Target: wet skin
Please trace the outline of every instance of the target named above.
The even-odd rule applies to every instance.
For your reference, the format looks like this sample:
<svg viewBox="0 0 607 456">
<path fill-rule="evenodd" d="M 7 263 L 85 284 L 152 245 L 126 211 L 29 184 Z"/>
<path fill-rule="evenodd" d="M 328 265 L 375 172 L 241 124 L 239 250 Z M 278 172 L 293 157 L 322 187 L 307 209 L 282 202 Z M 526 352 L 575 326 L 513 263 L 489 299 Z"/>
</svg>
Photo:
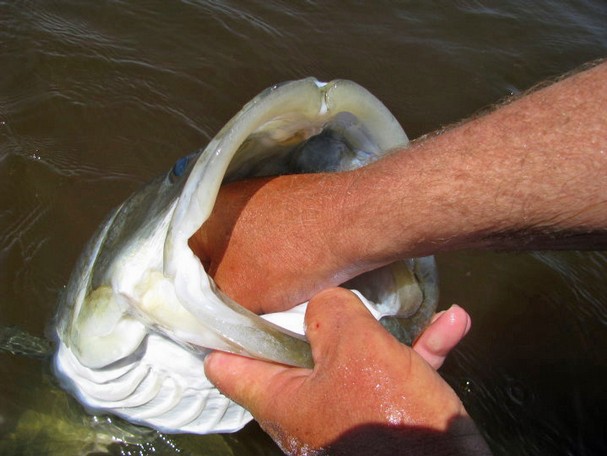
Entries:
<svg viewBox="0 0 607 456">
<path fill-rule="evenodd" d="M 313 369 L 294 368 L 218 352 L 211 354 L 205 362 L 206 375 L 225 394 L 251 411 L 261 425 L 287 454 L 313 454 L 321 449 L 331 454 L 373 454 L 428 454 L 430 448 L 436 454 L 483 454 L 488 450 L 456 394 L 436 371 L 449 351 L 470 329 L 470 317 L 457 305 L 437 316 L 412 349 L 398 342 L 371 315 L 352 292 L 338 288 L 323 291 L 311 299 L 306 315 L 306 334 L 311 344 L 315 365 Z"/>
</svg>

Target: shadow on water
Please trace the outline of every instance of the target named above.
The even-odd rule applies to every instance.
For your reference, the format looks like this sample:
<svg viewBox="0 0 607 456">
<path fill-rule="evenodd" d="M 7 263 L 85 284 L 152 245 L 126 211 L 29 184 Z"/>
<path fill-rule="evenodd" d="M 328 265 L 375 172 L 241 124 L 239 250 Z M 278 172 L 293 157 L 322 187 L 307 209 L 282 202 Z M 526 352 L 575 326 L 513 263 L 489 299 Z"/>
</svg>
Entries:
<svg viewBox="0 0 607 456">
<path fill-rule="evenodd" d="M 53 2 L 0 2 L 0 216 L 0 326 L 16 326 L 41 337 L 80 250 L 108 211 L 144 182 L 167 169 L 180 157 L 204 145 L 235 112 L 261 89 L 281 81 L 313 75 L 321 79 L 348 78 L 365 86 L 391 109 L 412 138 L 472 115 L 479 109 L 593 59 L 607 55 L 607 6 L 603 0 L 576 1 L 560 0 L 485 2 L 320 2 L 284 3 L 270 1 L 90 2 L 64 0 Z M 587 455 L 607 453 L 607 440 L 603 431 L 606 414 L 607 287 L 605 255 L 599 252 L 575 253 L 494 254 L 464 252 L 439 257 L 443 308 L 457 301 L 473 315 L 473 330 L 443 369 L 488 438 L 496 455 Z M 81 452 L 120 454 L 281 454 L 255 423 L 229 436 L 166 436 L 87 416 L 74 400 L 57 388 L 44 362 L 0 352 L 0 454 L 77 454 Z M 109 442 L 114 433 L 131 443 Z"/>
<path fill-rule="evenodd" d="M 607 256 L 601 252 L 542 252 L 530 254 L 484 254 L 468 253 L 446 256 L 441 269 L 443 299 L 460 303 L 474 315 L 474 330 L 444 366 L 443 373 L 463 399 L 470 413 L 478 420 L 497 454 L 603 454 L 607 448 L 603 430 L 607 400 L 607 393 L 602 385 L 607 373 L 607 360 L 603 353 L 607 346 L 606 315 L 607 291 L 601 278 L 607 264 Z M 499 307 L 499 312 L 493 311 L 486 303 Z"/>
</svg>

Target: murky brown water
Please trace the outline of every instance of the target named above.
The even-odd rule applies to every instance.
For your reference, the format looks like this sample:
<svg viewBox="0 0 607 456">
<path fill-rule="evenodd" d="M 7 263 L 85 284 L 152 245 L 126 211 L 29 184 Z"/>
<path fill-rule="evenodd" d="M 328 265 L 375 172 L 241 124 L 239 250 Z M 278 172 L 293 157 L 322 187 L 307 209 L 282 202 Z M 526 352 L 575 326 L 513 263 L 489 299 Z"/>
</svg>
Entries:
<svg viewBox="0 0 607 456">
<path fill-rule="evenodd" d="M 42 336 L 79 251 L 108 211 L 150 177 L 165 171 L 179 157 L 202 146 L 250 98 L 272 83 L 313 75 L 321 79 L 345 78 L 357 81 L 385 102 L 412 138 L 471 115 L 480 108 L 607 53 L 607 5 L 604 0 L 564 1 L 353 2 L 197 1 L 102 2 L 62 1 L 0 2 L 0 326 L 15 325 Z M 463 253 L 440 256 L 443 307 L 457 301 L 473 314 L 474 330 L 443 370 L 487 436 L 496 454 L 561 455 L 605 454 L 607 447 L 604 426 L 607 416 L 607 257 L 600 252 L 515 254 Z M 0 352 L 0 454 L 74 454 L 96 438 L 98 452 L 107 447 L 106 423 L 91 422 L 75 403 L 55 386 L 45 363 Z M 132 445 L 109 445 L 113 454 L 279 454 L 254 423 L 241 432 L 230 436 L 131 436 Z"/>
</svg>

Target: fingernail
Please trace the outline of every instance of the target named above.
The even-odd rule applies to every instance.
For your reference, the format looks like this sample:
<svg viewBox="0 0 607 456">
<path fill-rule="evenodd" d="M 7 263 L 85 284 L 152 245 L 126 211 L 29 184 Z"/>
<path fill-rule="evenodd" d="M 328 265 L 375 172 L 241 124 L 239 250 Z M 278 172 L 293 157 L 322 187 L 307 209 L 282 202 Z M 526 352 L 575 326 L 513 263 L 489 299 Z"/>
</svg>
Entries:
<svg viewBox="0 0 607 456">
<path fill-rule="evenodd" d="M 471 318 L 467 312 L 460 306 L 456 304 L 453 304 L 449 310 L 453 312 L 455 312 L 461 313 L 466 320 L 466 326 L 464 331 L 464 335 L 468 333 L 471 328 Z M 454 314 L 453 313 L 455 319 L 455 313 Z"/>
<path fill-rule="evenodd" d="M 432 317 L 431 322 L 432 323 L 436 322 L 446 311 L 444 310 L 439 312 L 438 312 Z"/>
</svg>

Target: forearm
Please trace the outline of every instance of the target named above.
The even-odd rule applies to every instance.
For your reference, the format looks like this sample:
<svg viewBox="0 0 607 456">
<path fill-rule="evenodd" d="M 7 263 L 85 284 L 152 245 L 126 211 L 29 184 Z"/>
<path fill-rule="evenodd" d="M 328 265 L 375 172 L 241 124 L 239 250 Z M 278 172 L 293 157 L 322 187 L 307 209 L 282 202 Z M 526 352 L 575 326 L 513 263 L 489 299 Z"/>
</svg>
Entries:
<svg viewBox="0 0 607 456">
<path fill-rule="evenodd" d="M 190 243 L 220 287 L 239 302 L 260 314 L 288 308 L 304 301 L 326 287 L 338 285 L 359 274 L 404 257 L 420 256 L 453 249 L 480 247 L 497 249 L 584 248 L 607 248 L 607 63 L 506 104 L 488 114 L 414 142 L 408 149 L 396 152 L 366 167 L 346 173 L 290 175 L 228 184 L 221 192 L 211 217 Z"/>
<path fill-rule="evenodd" d="M 367 268 L 401 257 L 422 255 L 457 248 L 481 247 L 500 248 L 603 248 L 607 246 L 607 142 L 607 64 L 603 64 L 521 98 L 486 115 L 459 125 L 440 134 L 416 141 L 406 151 L 400 151 L 372 165 L 349 174 L 345 201 L 341 204 L 342 236 L 336 240 L 348 252 L 347 244 L 356 239 L 356 255 L 367 257 Z"/>
</svg>

